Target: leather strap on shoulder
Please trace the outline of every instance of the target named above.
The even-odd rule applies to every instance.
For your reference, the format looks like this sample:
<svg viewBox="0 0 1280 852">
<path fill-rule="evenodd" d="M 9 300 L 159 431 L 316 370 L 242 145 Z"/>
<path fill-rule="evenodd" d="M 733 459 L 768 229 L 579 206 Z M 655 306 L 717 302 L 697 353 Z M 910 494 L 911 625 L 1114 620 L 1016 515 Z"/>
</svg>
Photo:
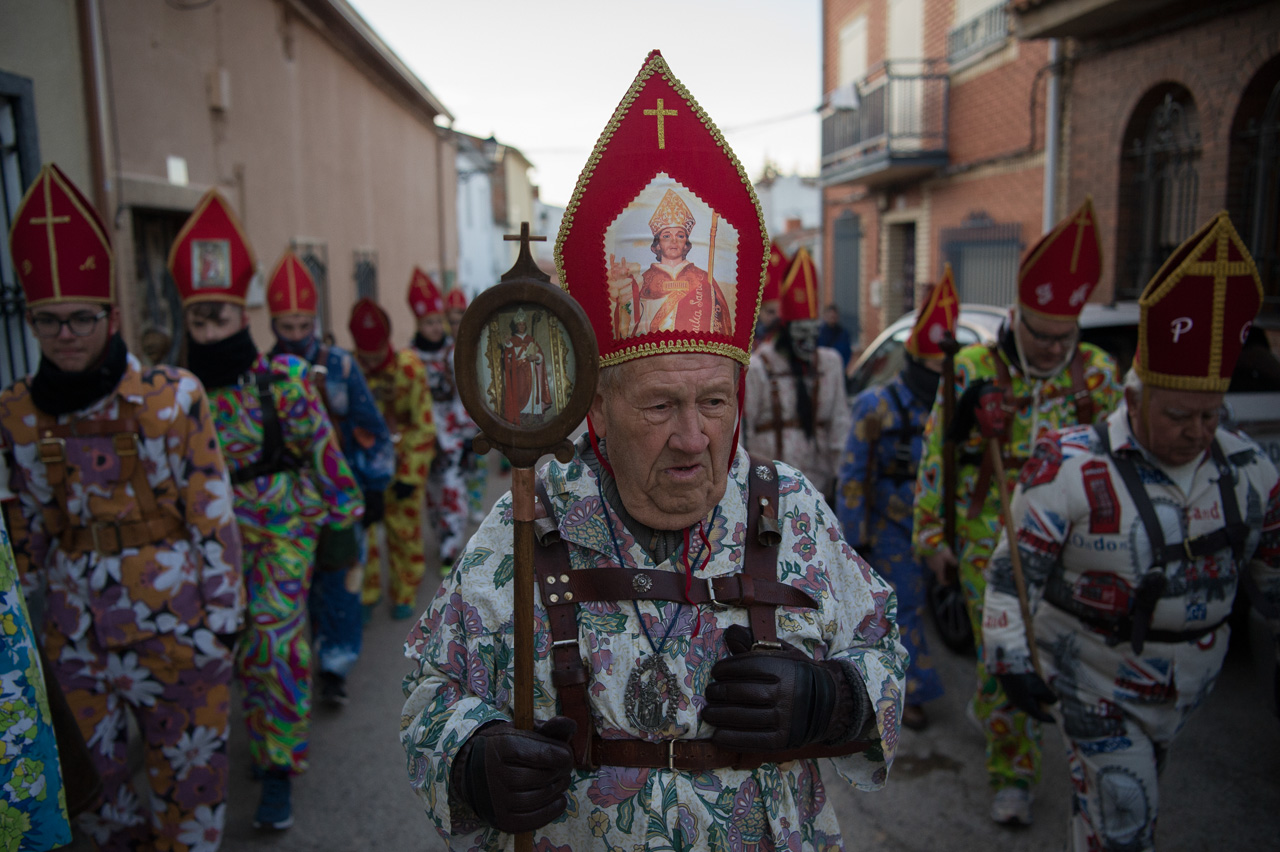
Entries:
<svg viewBox="0 0 1280 852">
<path fill-rule="evenodd" d="M 1077 347 L 1069 366 L 1069 371 L 1071 382 L 1071 392 L 1077 418 L 1076 422 L 1081 425 L 1091 425 L 1094 421 L 1096 412 L 1093 399 L 1088 389 L 1085 377 L 1085 357 L 1082 351 Z"/>
<path fill-rule="evenodd" d="M 778 512 L 779 489 L 777 468 L 772 460 L 760 460 L 751 455 L 748 482 L 747 529 L 744 559 L 744 574 L 758 585 L 777 582 L 777 556 L 781 535 Z M 757 600 L 748 606 L 751 627 L 756 647 L 780 648 L 776 626 L 775 605 Z"/>
</svg>

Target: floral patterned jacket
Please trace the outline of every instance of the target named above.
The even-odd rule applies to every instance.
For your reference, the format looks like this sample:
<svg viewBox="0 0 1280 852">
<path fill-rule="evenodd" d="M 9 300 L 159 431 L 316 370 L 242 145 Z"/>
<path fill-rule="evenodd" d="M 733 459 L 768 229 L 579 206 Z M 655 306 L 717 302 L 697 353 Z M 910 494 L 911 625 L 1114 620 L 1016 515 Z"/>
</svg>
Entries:
<svg viewBox="0 0 1280 852">
<path fill-rule="evenodd" d="M 246 599 L 241 576 L 241 541 L 235 520 L 226 465 L 219 449 L 208 399 L 199 381 L 185 370 L 162 365 L 144 370 L 132 353 L 117 388 L 84 411 L 58 417 L 59 422 L 119 419 L 126 410 L 138 422 L 140 459 L 160 510 L 184 520 L 186 535 L 105 556 L 94 550 L 71 554 L 46 532 L 43 511 L 57 503 L 38 453 L 37 413 L 26 379 L 0 393 L 0 438 L 14 450 L 13 490 L 18 494 L 18 510 L 9 513 L 14 552 L 28 597 L 45 587 L 45 627 L 76 641 L 92 629 L 103 648 L 114 649 L 157 635 L 207 628 L 216 633 L 232 633 L 240 628 Z M 121 481 L 121 463 L 109 436 L 67 439 L 67 503 L 77 525 L 138 518 L 137 502 L 127 482 Z"/>
<path fill-rule="evenodd" d="M 771 842 L 779 848 L 835 848 L 841 844 L 837 819 L 828 804 L 823 781 L 838 777 L 867 791 L 884 785 L 897 743 L 906 654 L 897 637 L 895 594 L 842 539 L 837 521 L 806 479 L 793 468 L 779 464 L 781 543 L 778 564 L 779 579 L 807 592 L 820 603 L 817 610 L 779 608 L 776 612 L 779 638 L 820 659 L 840 660 L 860 676 L 875 707 L 879 739 L 868 751 L 828 760 L 765 764 L 756 770 L 725 769 L 700 774 L 615 766 L 573 773 L 566 814 L 535 834 L 536 848 L 569 851 L 595 849 L 756 849 Z M 405 680 L 406 701 L 400 726 L 409 777 L 441 834 L 457 850 L 493 850 L 512 846 L 512 837 L 480 822 L 466 804 L 450 795 L 450 772 L 461 745 L 487 722 L 509 718 L 513 678 L 513 524 L 509 494 L 496 504 L 405 644 L 414 668 Z M 578 609 L 579 644 L 591 670 L 590 709 L 598 734 L 607 739 L 706 739 L 713 730 L 700 719 L 712 666 L 727 653 L 722 637 L 727 626 L 748 623 L 747 610 L 644 601 L 634 607 L 616 603 L 589 604 Z M 655 566 L 615 514 L 604 507 L 598 483 L 583 460 L 580 453 L 567 465 L 552 461 L 541 472 L 574 568 L 616 566 L 619 551 L 627 568 L 683 571 L 677 559 Z M 741 572 L 746 531 L 748 454 L 739 449 L 723 499 L 692 544 L 695 580 Z M 647 733 L 628 720 L 629 677 L 658 647 L 682 688 L 668 737 Z M 535 718 L 548 719 L 559 711 L 551 684 L 550 638 L 542 603 L 535 599 Z"/>
</svg>

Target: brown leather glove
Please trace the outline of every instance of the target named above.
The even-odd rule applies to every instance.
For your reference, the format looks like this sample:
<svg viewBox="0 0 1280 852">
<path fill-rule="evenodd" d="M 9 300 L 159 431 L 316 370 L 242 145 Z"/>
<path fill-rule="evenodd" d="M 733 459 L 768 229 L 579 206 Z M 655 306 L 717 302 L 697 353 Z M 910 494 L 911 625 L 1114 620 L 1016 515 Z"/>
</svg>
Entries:
<svg viewBox="0 0 1280 852">
<path fill-rule="evenodd" d="M 996 676 L 1010 703 L 1036 720 L 1047 723 L 1054 723 L 1056 719 L 1043 707 L 1058 701 L 1058 697 L 1038 674 L 1033 672 L 1017 674 L 1004 674 Z"/>
<path fill-rule="evenodd" d="M 556 819 L 567 807 L 567 792 L 573 767 L 573 755 L 568 743 L 576 731 L 576 723 L 568 717 L 559 716 L 536 724 L 533 731 L 518 730 L 506 722 L 488 726 L 473 734 L 464 747 L 466 763 L 459 792 L 481 819 L 504 832 L 516 833 L 538 829 Z"/>
<path fill-rule="evenodd" d="M 840 689 L 845 679 L 838 663 L 816 661 L 785 642 L 779 651 L 751 650 L 752 636 L 748 628 L 736 624 L 725 631 L 724 638 L 731 655 L 715 664 L 706 693 L 707 703 L 701 719 L 717 727 L 711 740 L 724 748 L 745 751 L 780 751 L 831 740 L 850 727 L 851 708 L 839 706 L 841 697 L 854 695 L 848 688 Z"/>
</svg>

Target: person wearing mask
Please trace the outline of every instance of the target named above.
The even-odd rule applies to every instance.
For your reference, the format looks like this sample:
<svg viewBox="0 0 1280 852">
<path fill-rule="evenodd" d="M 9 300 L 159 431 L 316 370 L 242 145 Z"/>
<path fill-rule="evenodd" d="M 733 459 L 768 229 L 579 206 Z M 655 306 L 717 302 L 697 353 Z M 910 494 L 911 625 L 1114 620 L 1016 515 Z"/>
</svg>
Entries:
<svg viewBox="0 0 1280 852">
<path fill-rule="evenodd" d="M 983 598 L 988 560 L 1003 531 L 1000 491 L 988 446 L 994 437 L 1003 457 L 1001 462 L 1011 489 L 1035 442 L 1052 430 L 1096 422 L 1121 401 L 1114 359 L 1098 347 L 1079 341 L 1078 317 L 1101 274 L 1102 262 L 1092 202 L 1088 200 L 1031 248 L 1020 264 L 1017 299 L 994 342 L 968 345 L 957 353 L 954 363 L 955 413 L 950 431 L 957 451 L 956 494 L 942 494 L 943 436 L 941 398 L 935 404 L 925 431 L 926 452 L 918 470 L 914 522 L 916 552 L 941 582 L 957 569 L 979 655 L 976 694 L 970 706 L 986 736 L 988 777 L 993 793 L 991 819 L 1005 826 L 1031 823 L 1032 788 L 1040 779 L 1040 731 L 1037 722 L 1010 702 L 982 658 Z M 992 430 L 988 421 L 979 419 L 979 400 L 988 387 L 1000 392 L 998 407 L 1010 414 Z M 956 504 L 958 553 L 943 542 L 944 502 Z"/>
<path fill-rule="evenodd" d="M 317 336 L 317 287 L 306 265 L 290 250 L 282 256 L 268 280 L 267 301 L 276 342 L 268 357 L 291 355 L 304 359 L 312 368 L 313 383 L 338 434 L 340 445 L 363 496 L 365 511 L 361 524 L 347 528 L 356 536 L 355 550 L 343 546 L 344 532 L 323 528 L 317 550 L 317 568 L 308 599 L 318 665 L 319 700 L 338 708 L 348 701 L 346 681 L 361 652 L 363 625 L 361 602 L 365 558 L 368 550 L 366 528 L 382 520 L 385 494 L 394 473 L 394 452 L 390 432 L 350 352 L 320 341 Z"/>
<path fill-rule="evenodd" d="M 167 265 L 182 302 L 188 366 L 208 389 L 217 436 L 231 472 L 233 504 L 244 544 L 243 575 L 248 595 L 248 619 L 237 652 L 238 675 L 244 691 L 244 714 L 253 769 L 264 778 L 254 822 L 256 828 L 282 831 L 293 824 L 291 778 L 308 768 L 312 686 L 311 649 L 307 631 L 307 603 L 321 530 L 327 526 L 336 534 L 333 559 L 345 562 L 357 551 L 354 528 L 365 511 L 361 495 L 315 387 L 307 361 L 291 355 L 269 357 L 259 352 L 250 334 L 244 298 L 255 269 L 252 249 L 236 216 L 215 187 L 204 195 L 174 241 Z"/>
<path fill-rule="evenodd" d="M 851 420 L 843 372 L 838 353 L 817 345 L 817 274 L 809 253 L 803 246 L 798 251 L 780 289 L 780 326 L 775 339 L 756 345 L 746 376 L 746 402 L 743 419 L 743 442 L 749 452 L 782 460 L 800 469 L 832 504 L 840 461 Z"/>
<path fill-rule="evenodd" d="M 427 370 L 413 349 L 396 349 L 391 346 L 391 324 L 387 313 L 371 299 L 362 299 L 353 306 L 348 326 L 355 342 L 357 360 L 392 434 L 395 451 L 395 472 L 391 488 L 386 492 L 384 525 L 390 567 L 389 590 L 393 619 L 406 619 L 413 615 L 417 592 L 425 573 L 425 545 L 423 531 L 423 492 L 436 450 L 436 426 Z M 382 596 L 382 556 L 375 536 L 371 545 L 362 598 L 368 615 Z"/>
<path fill-rule="evenodd" d="M 27 598 L 42 603 L 47 676 L 61 686 L 104 787 L 101 801 L 78 819 L 97 849 L 153 848 L 162 838 L 172 849 L 215 848 L 221 842 L 226 812 L 230 687 L 235 639 L 244 625 L 245 591 L 241 578 L 241 539 L 231 507 L 227 465 L 219 448 L 207 395 L 191 372 L 164 365 L 144 368 L 123 342 L 115 293 L 113 255 L 106 229 L 89 202 L 56 165 L 45 165 L 17 208 L 10 233 L 11 255 L 28 304 L 26 317 L 42 353 L 38 370 L 0 393 L 0 443 L 13 449 L 12 489 L 18 496 L 8 516 L 16 564 Z M 141 799 L 133 788 L 129 743 L 130 715 L 141 735 L 149 790 Z"/>
<path fill-rule="evenodd" d="M 905 344 L 906 357 L 902 371 L 885 385 L 865 390 L 855 398 L 852 408 L 853 426 L 849 432 L 840 469 L 837 508 L 846 540 L 894 587 L 898 598 L 899 635 L 912 660 L 907 672 L 905 705 L 902 724 L 919 731 L 928 725 L 923 704 L 943 695 L 943 685 L 928 650 L 924 622 L 927 589 L 923 565 L 913 552 L 912 518 L 917 470 L 924 449 L 923 432 L 936 397 L 944 354 L 939 345 L 947 335 L 954 335 L 959 311 L 959 303 L 949 263 L 940 284 L 933 288 Z"/>
</svg>

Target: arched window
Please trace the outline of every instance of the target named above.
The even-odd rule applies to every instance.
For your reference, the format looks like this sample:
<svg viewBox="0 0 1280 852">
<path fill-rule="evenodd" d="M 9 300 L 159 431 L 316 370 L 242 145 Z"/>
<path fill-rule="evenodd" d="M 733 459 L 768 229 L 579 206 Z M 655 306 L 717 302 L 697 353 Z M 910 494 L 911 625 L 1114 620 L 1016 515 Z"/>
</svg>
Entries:
<svg viewBox="0 0 1280 852">
<path fill-rule="evenodd" d="M 1201 139 L 1196 108 L 1190 92 L 1178 84 L 1169 83 L 1153 88 L 1135 108 L 1124 137 L 1120 175 L 1119 208 L 1117 226 L 1116 291 L 1119 298 L 1136 298 L 1163 262 L 1196 228 Z"/>
<path fill-rule="evenodd" d="M 1255 261 L 1264 287 L 1263 316 L 1273 320 L 1280 319 L 1280 55 L 1264 65 L 1246 87 L 1233 122 L 1229 163 L 1228 209 L 1233 221 Z"/>
</svg>

